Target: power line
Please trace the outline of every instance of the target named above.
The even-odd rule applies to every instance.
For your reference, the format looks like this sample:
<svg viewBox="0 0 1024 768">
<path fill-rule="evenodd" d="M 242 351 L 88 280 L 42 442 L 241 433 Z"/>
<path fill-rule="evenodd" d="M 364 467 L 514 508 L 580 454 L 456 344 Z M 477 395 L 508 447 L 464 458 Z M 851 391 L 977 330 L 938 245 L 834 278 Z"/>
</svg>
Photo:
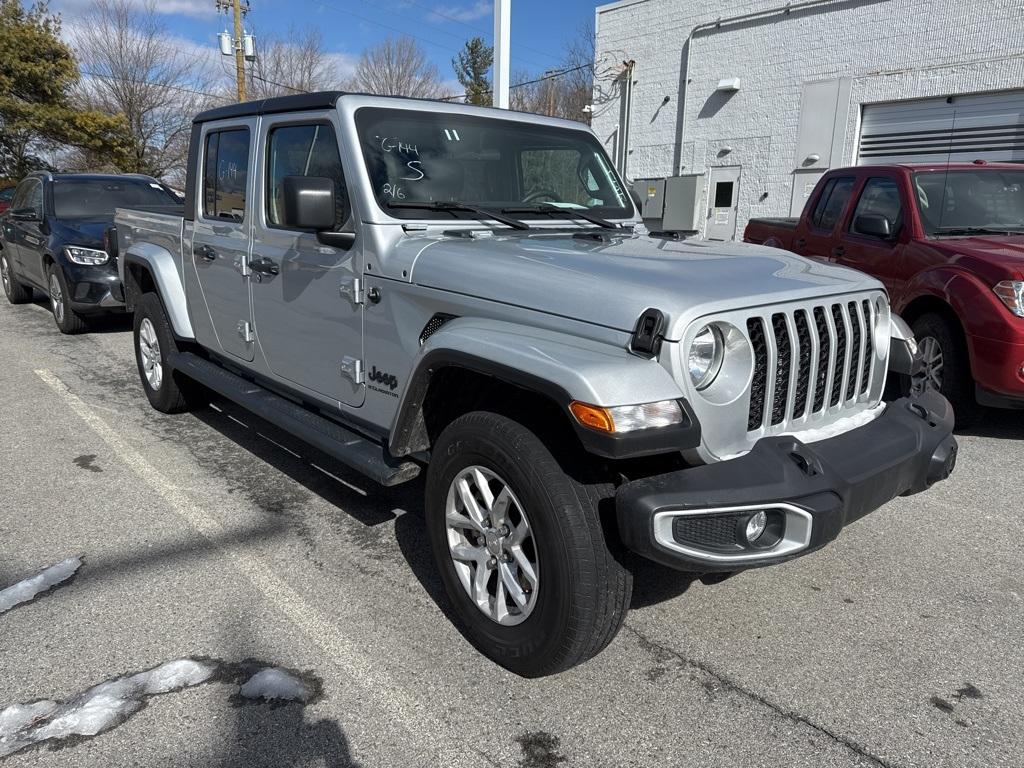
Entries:
<svg viewBox="0 0 1024 768">
<path fill-rule="evenodd" d="M 137 85 L 146 85 L 160 87 L 181 92 L 197 95 L 201 95 L 226 100 L 230 100 L 223 94 L 218 94 L 169 84 L 143 80 L 133 80 L 108 74 L 81 69 L 80 74 L 105 80 L 110 80 L 120 82 L 125 82 Z"/>
</svg>

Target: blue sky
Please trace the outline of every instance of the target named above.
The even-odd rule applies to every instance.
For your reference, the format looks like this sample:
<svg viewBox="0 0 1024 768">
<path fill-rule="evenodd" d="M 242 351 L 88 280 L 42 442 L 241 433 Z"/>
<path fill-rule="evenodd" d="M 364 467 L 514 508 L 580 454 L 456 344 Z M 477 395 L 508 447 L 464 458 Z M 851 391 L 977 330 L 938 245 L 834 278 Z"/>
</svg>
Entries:
<svg viewBox="0 0 1024 768">
<path fill-rule="evenodd" d="M 326 47 L 335 56 L 341 70 L 351 67 L 362 49 L 388 36 L 406 34 L 417 38 L 446 81 L 455 79 L 450 60 L 466 39 L 478 34 L 490 41 L 492 30 L 492 6 L 489 0 L 251 0 L 250 23 L 257 30 L 286 31 L 290 25 L 299 28 L 314 26 L 320 30 Z M 536 74 L 558 65 L 567 39 L 574 37 L 581 24 L 592 21 L 596 4 L 593 0 L 512 0 L 512 71 Z M 158 0 L 157 5 L 171 34 L 190 46 L 216 48 L 216 33 L 225 28 L 225 18 L 216 11 L 214 0 Z M 90 0 L 52 0 L 51 9 L 62 13 L 67 25 L 73 27 L 76 17 L 88 7 Z"/>
</svg>

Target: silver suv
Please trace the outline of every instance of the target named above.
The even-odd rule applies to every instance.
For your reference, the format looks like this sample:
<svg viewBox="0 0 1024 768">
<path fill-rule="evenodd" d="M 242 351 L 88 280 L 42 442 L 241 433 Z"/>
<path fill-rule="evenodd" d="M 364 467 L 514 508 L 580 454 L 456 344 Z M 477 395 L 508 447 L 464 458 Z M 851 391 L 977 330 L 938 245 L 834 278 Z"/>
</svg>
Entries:
<svg viewBox="0 0 1024 768">
<path fill-rule="evenodd" d="M 913 374 L 914 342 L 874 278 L 765 247 L 686 240 L 641 229 L 633 202 L 597 138 L 583 125 L 526 114 L 423 101 L 324 92 L 248 103 L 201 113 L 193 124 L 184 209 L 119 210 L 116 219 L 118 262 L 134 320 L 138 366 L 146 396 L 160 412 L 180 412 L 213 390 L 387 486 L 425 474 L 425 530 L 460 629 L 482 653 L 523 676 L 549 675 L 584 661 L 612 641 L 629 607 L 632 583 L 627 550 L 677 569 L 720 574 L 789 560 L 821 548 L 849 524 L 898 495 L 919 492 L 951 473 L 956 453 L 949 403 L 934 393 L 885 402 L 887 373 Z"/>
</svg>

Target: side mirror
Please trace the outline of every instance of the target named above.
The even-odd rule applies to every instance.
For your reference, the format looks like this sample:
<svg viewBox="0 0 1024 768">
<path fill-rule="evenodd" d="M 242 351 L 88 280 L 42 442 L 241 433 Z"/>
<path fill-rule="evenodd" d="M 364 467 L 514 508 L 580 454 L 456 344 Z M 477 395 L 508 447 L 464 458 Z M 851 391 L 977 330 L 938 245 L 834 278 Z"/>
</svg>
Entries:
<svg viewBox="0 0 1024 768">
<path fill-rule="evenodd" d="M 887 240 L 891 238 L 892 234 L 892 228 L 888 218 L 883 215 L 877 214 L 861 214 L 854 220 L 854 229 L 855 233 L 876 237 Z"/>
<path fill-rule="evenodd" d="M 12 210 L 10 214 L 12 219 L 22 221 L 32 222 L 41 220 L 41 215 L 35 208 L 20 208 Z"/>
<path fill-rule="evenodd" d="M 332 231 L 335 225 L 336 213 L 335 182 L 331 179 L 324 177 L 287 176 L 282 179 L 284 224 L 290 227 L 315 231 L 320 242 L 326 245 L 343 249 L 351 247 L 355 240 L 355 233 L 351 231 L 342 232 Z"/>
</svg>

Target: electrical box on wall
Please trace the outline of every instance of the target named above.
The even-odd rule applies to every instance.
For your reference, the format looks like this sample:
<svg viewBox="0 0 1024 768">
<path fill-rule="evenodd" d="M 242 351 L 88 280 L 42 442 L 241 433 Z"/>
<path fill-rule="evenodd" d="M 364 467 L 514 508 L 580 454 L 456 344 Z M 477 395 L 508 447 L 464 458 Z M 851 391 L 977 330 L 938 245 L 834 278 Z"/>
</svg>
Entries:
<svg viewBox="0 0 1024 768">
<path fill-rule="evenodd" d="M 638 179 L 633 181 L 633 188 L 640 201 L 640 210 L 641 216 L 645 221 L 651 219 L 661 219 L 664 212 L 666 179 Z"/>
<path fill-rule="evenodd" d="M 669 231 L 692 232 L 699 231 L 702 219 L 704 195 L 704 174 L 691 174 L 667 178 L 664 182 L 665 186 L 662 228 Z"/>
</svg>

